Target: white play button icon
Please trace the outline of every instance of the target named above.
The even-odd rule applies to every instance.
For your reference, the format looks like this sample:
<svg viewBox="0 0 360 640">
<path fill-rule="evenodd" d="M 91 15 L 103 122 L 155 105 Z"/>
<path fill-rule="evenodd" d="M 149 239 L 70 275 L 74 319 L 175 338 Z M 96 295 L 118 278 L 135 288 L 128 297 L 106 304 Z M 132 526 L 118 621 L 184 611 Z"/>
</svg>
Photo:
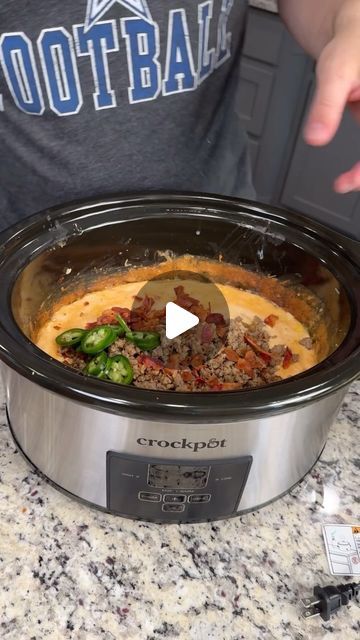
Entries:
<svg viewBox="0 0 360 640">
<path fill-rule="evenodd" d="M 166 303 L 166 337 L 169 339 L 173 339 L 199 324 L 199 318 L 195 315 L 172 302 Z"/>
</svg>

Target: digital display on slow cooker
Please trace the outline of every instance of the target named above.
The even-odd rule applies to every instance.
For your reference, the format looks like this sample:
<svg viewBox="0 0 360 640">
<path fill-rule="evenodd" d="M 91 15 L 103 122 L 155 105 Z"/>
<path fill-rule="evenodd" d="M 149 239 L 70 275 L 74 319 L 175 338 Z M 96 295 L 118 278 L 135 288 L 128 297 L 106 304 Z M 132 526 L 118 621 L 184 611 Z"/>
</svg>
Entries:
<svg viewBox="0 0 360 640">
<path fill-rule="evenodd" d="M 174 488 L 185 489 L 192 489 L 203 488 L 207 485 L 210 468 L 209 466 L 191 466 L 175 465 L 151 464 L 148 470 L 148 485 L 157 488 L 170 489 Z"/>
</svg>

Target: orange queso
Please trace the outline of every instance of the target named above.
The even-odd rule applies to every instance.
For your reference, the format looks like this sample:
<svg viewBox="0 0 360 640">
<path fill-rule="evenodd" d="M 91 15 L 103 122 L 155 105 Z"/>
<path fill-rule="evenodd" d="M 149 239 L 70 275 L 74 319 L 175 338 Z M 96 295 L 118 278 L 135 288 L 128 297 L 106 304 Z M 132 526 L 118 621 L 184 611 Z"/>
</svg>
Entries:
<svg viewBox="0 0 360 640">
<path fill-rule="evenodd" d="M 40 329 L 35 341 L 38 347 L 57 360 L 62 361 L 61 351 L 55 341 L 56 336 L 64 331 L 75 327 L 85 328 L 87 324 L 95 321 L 105 310 L 114 306 L 118 306 L 131 308 L 134 302 L 134 298 L 146 284 L 147 292 L 155 301 L 154 308 L 162 308 L 170 301 L 174 299 L 174 286 L 183 285 L 187 293 L 198 300 L 206 307 L 209 301 L 209 287 L 214 286 L 207 283 L 191 280 L 172 280 L 124 283 L 85 294 L 77 300 L 59 307 Z M 230 320 L 239 317 L 246 323 L 251 323 L 255 315 L 263 320 L 271 315 L 275 315 L 278 319 L 273 327 L 267 326 L 270 346 L 281 344 L 287 345 L 292 352 L 298 356 L 298 360 L 285 369 L 280 365 L 276 373 L 281 377 L 285 378 L 298 374 L 316 365 L 318 361 L 315 349 L 308 349 L 299 342 L 310 337 L 307 330 L 292 314 L 261 296 L 257 294 L 228 285 L 218 284 L 218 288 L 226 300 L 229 310 Z"/>
</svg>

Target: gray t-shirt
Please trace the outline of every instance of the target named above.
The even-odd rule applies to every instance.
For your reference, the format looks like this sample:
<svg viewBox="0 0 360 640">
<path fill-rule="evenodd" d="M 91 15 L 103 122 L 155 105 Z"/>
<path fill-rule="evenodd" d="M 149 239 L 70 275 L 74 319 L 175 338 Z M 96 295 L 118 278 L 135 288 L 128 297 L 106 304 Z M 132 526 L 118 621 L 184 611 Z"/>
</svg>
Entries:
<svg viewBox="0 0 360 640">
<path fill-rule="evenodd" d="M 2 0 L 0 7 L 0 229 L 37 211 L 69 200 L 110 193 L 164 189 L 212 192 L 253 197 L 245 135 L 239 122 L 239 69 L 247 0 Z"/>
</svg>

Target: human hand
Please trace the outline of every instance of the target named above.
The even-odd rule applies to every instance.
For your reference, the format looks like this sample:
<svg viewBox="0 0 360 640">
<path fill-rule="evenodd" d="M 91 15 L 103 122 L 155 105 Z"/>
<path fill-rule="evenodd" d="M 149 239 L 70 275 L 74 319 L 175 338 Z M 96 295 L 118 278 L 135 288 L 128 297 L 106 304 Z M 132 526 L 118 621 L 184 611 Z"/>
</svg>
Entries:
<svg viewBox="0 0 360 640">
<path fill-rule="evenodd" d="M 360 124 L 360 11 L 359 20 L 347 25 L 336 31 L 333 38 L 325 47 L 319 57 L 316 70 L 317 85 L 316 91 L 305 128 L 304 136 L 307 143 L 314 146 L 320 146 L 325 145 L 331 141 L 338 130 L 345 108 L 349 107 L 356 121 Z M 339 193 L 347 193 L 353 191 L 360 191 L 360 160 L 354 167 L 342 174 L 335 180 L 334 189 Z"/>
</svg>

